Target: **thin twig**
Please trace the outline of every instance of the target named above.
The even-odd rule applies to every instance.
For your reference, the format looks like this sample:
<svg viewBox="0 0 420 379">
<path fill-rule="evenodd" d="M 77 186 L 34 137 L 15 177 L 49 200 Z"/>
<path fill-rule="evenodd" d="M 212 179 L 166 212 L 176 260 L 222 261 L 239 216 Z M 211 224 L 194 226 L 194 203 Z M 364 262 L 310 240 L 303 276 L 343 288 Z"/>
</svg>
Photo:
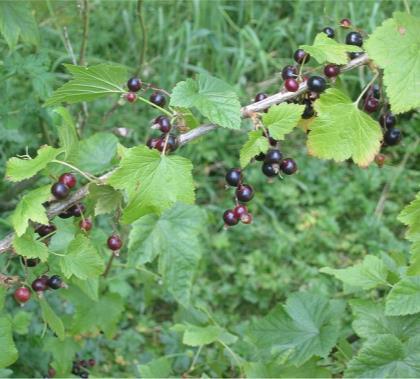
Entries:
<svg viewBox="0 0 420 379">
<path fill-rule="evenodd" d="M 139 60 L 137 69 L 135 73 L 138 76 L 140 72 L 142 66 L 144 62 L 147 46 L 147 34 L 143 17 L 143 10 L 142 12 L 143 1 L 141 0 L 137 0 L 136 11 L 136 15 L 138 19 L 140 25 L 142 36 L 142 44 L 140 50 Z"/>
<path fill-rule="evenodd" d="M 85 63 L 85 55 L 87 47 L 89 30 L 89 5 L 87 0 L 83 0 L 82 3 L 82 8 L 83 30 L 83 34 L 82 41 L 80 49 L 79 58 L 79 65 L 83 66 Z"/>
</svg>

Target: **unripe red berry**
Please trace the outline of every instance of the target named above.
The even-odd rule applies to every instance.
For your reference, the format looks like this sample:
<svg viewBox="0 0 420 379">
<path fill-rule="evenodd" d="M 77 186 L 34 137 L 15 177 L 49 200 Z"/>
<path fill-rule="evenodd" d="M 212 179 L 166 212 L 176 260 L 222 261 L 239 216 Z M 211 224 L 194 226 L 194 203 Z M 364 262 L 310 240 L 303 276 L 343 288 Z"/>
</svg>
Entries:
<svg viewBox="0 0 420 379">
<path fill-rule="evenodd" d="M 125 97 L 128 102 L 132 103 L 136 101 L 137 97 L 137 95 L 133 92 L 129 92 L 127 93 L 126 93 Z"/>
<path fill-rule="evenodd" d="M 87 232 L 91 230 L 93 225 L 91 220 L 89 219 L 84 219 L 79 222 L 80 229 L 81 229 Z"/>
<path fill-rule="evenodd" d="M 67 187 L 72 188 L 76 185 L 77 181 L 75 176 L 73 174 L 69 173 L 63 173 L 59 178 L 59 182 L 66 185 Z"/>
<path fill-rule="evenodd" d="M 345 18 L 340 21 L 340 26 L 344 28 L 350 28 L 352 23 L 351 24 L 351 20 L 347 18 Z"/>
<path fill-rule="evenodd" d="M 122 242 L 121 238 L 117 235 L 113 235 L 109 237 L 107 241 L 108 248 L 114 251 L 120 250 L 122 246 Z"/>
<path fill-rule="evenodd" d="M 290 78 L 285 81 L 285 88 L 290 92 L 295 92 L 299 89 L 299 85 L 297 81 L 295 79 L 291 78 Z"/>
<path fill-rule="evenodd" d="M 30 290 L 26 287 L 22 286 L 22 287 L 17 288 L 14 293 L 14 297 L 18 303 L 25 303 L 30 299 L 31 295 L 31 294 Z"/>
<path fill-rule="evenodd" d="M 334 64 L 327 64 L 324 68 L 324 74 L 328 77 L 330 78 L 338 76 L 340 72 L 340 67 Z"/>
</svg>

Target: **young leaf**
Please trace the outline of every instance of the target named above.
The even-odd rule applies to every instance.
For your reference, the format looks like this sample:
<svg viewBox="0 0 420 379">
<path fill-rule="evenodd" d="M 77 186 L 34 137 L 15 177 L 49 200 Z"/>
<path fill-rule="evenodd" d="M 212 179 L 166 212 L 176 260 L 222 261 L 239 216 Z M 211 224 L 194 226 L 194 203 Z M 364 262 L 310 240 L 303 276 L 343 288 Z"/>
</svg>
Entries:
<svg viewBox="0 0 420 379">
<path fill-rule="evenodd" d="M 303 364 L 313 356 L 326 357 L 334 346 L 339 336 L 339 320 L 344 310 L 343 304 L 329 301 L 319 295 L 310 293 L 293 293 L 287 300 L 285 305 L 278 305 L 265 317 L 253 323 L 248 330 L 247 335 L 263 357 L 280 356 L 287 357 L 289 363 L 299 366 Z"/>
<path fill-rule="evenodd" d="M 290 133 L 293 129 L 298 123 L 304 110 L 305 106 L 296 104 L 288 104 L 284 103 L 282 104 L 270 107 L 268 113 L 264 114 L 262 118 L 263 125 L 270 131 L 270 136 L 278 140 L 283 140 L 286 134 Z"/>
<path fill-rule="evenodd" d="M 29 229 L 20 237 L 15 234 L 12 244 L 17 254 L 23 256 L 27 258 L 40 258 L 44 262 L 48 259 L 48 249 L 46 245 L 42 242 L 36 240 L 36 237 L 31 229 Z"/>
<path fill-rule="evenodd" d="M 69 279 L 73 275 L 81 279 L 86 279 L 99 276 L 104 271 L 104 263 L 91 240 L 81 233 L 68 245 L 67 253 L 60 261 L 60 266 L 65 276 Z"/>
<path fill-rule="evenodd" d="M 193 277 L 201 255 L 201 246 L 198 236 L 202 229 L 205 218 L 203 211 L 197 207 L 178 203 L 172 208 L 164 212 L 160 218 L 150 215 L 143 217 L 134 223 L 129 238 L 129 265 L 136 265 L 149 262 L 159 255 L 159 271 L 162 275 L 166 286 L 173 295 L 177 301 L 185 305 L 189 304 Z M 176 234 L 176 239 L 171 237 Z"/>
<path fill-rule="evenodd" d="M 351 157 L 354 162 L 363 167 L 368 165 L 372 162 L 380 147 L 382 138 L 382 133 L 379 124 L 363 111 L 359 110 L 355 104 L 342 92 L 333 88 L 329 88 L 315 103 L 315 108 L 318 116 L 310 126 L 311 131 L 308 135 L 307 145 L 310 154 L 323 159 L 333 159 L 336 161 L 343 161 Z"/>
<path fill-rule="evenodd" d="M 191 172 L 192 168 L 191 162 L 186 158 L 174 155 L 170 156 L 163 156 L 156 151 L 143 146 L 139 146 L 128 150 L 126 155 L 122 160 L 119 167 L 108 180 L 108 184 L 117 189 L 125 189 L 128 193 L 129 202 L 123 213 L 122 222 L 129 224 L 142 216 L 149 213 L 156 213 L 160 214 L 164 210 L 171 207 L 174 203 L 179 201 L 188 204 L 194 203 L 195 198 L 193 181 Z"/>
<path fill-rule="evenodd" d="M 103 64 L 89 67 L 85 67 L 68 64 L 65 64 L 66 69 L 73 75 L 73 79 L 66 83 L 54 92 L 52 96 L 46 101 L 45 106 L 59 105 L 64 102 L 71 104 L 86 101 L 90 101 L 112 94 L 119 94 L 127 92 L 121 85 L 126 82 L 128 76 L 126 68 L 122 66 Z"/>
<path fill-rule="evenodd" d="M 92 183 L 89 186 L 90 198 L 95 201 L 95 216 L 99 215 L 114 212 L 118 207 L 121 203 L 122 199 L 122 193 L 116 190 L 112 187 L 107 185 L 99 185 Z"/>
<path fill-rule="evenodd" d="M 54 109 L 53 108 L 53 112 L 61 117 L 61 122 L 54 123 L 57 129 L 61 147 L 63 147 L 65 154 L 65 159 L 66 159 L 77 149 L 78 143 L 78 138 L 74 121 L 70 113 L 67 108 L 62 107 L 58 107 Z"/>
<path fill-rule="evenodd" d="M 420 19 L 409 14 L 400 12 L 395 12 L 392 19 L 388 19 L 379 27 L 372 34 L 365 44 L 366 50 L 369 56 L 379 67 L 384 69 L 384 77 L 383 79 L 387 95 L 389 99 L 393 113 L 403 113 L 415 108 L 420 107 L 420 84 L 418 77 L 420 70 Z"/>
<path fill-rule="evenodd" d="M 393 289 L 391 290 L 386 299 L 385 311 L 386 315 L 393 316 L 414 314 L 420 312 L 420 276 L 415 276 L 413 277 L 407 277 L 402 279 L 394 285 Z"/>
<path fill-rule="evenodd" d="M 18 356 L 18 352 L 14 343 L 12 333 L 12 323 L 9 317 L 4 315 L 0 317 L 0 369 L 11 365 L 17 360 Z"/>
<path fill-rule="evenodd" d="M 45 208 L 42 204 L 51 196 L 50 186 L 45 186 L 31 191 L 24 195 L 16 207 L 11 217 L 11 221 L 16 233 L 19 237 L 24 234 L 29 224 L 29 220 L 43 224 L 48 224 L 49 222 Z"/>
<path fill-rule="evenodd" d="M 65 337 L 65 333 L 64 326 L 62 321 L 56 314 L 45 299 L 46 298 L 40 298 L 39 301 L 41 307 L 42 317 L 43 319 L 60 340 L 63 341 Z"/>
<path fill-rule="evenodd" d="M 321 32 L 316 35 L 313 45 L 302 45 L 298 47 L 308 53 L 321 64 L 326 62 L 340 65 L 347 63 L 349 59 L 348 54 L 350 52 L 361 52 L 363 51 L 360 47 L 356 46 L 339 43 L 333 39 L 328 37 L 325 33 Z"/>
<path fill-rule="evenodd" d="M 24 159 L 13 157 L 8 160 L 6 166 L 6 179 L 16 183 L 25 179 L 29 179 L 43 169 L 62 152 L 60 149 L 56 149 L 49 146 L 44 146 L 39 149 L 37 157 L 32 159 Z"/>
<path fill-rule="evenodd" d="M 38 45 L 39 41 L 39 33 L 37 25 L 32 13 L 29 3 L 20 1 L 10 0 L 2 0 L 0 3 L 0 30 L 5 40 L 10 48 L 14 49 L 20 36 L 24 42 L 35 45 Z"/>
<path fill-rule="evenodd" d="M 269 147 L 269 143 L 267 138 L 263 134 L 262 130 L 252 131 L 248 133 L 248 140 L 243 146 L 240 151 L 240 163 L 242 168 L 246 167 L 253 157 L 257 155 L 262 152 L 265 153 Z"/>
<path fill-rule="evenodd" d="M 345 269 L 334 269 L 326 267 L 321 269 L 321 272 L 332 275 L 346 284 L 350 285 L 350 286 L 367 290 L 373 288 L 383 285 L 387 285 L 387 277 L 388 271 L 385 265 L 381 259 L 375 256 L 367 255 L 361 263 Z"/>
<path fill-rule="evenodd" d="M 51 353 L 53 358 L 52 365 L 57 371 L 57 377 L 69 377 L 70 372 L 75 354 L 80 351 L 80 347 L 72 338 L 68 337 L 63 340 L 53 337 L 48 337 L 45 341 L 43 348 L 44 351 Z"/>
<path fill-rule="evenodd" d="M 345 374 L 345 378 L 415 378 L 420 376 L 420 336 L 410 338 L 407 342 L 403 343 L 394 336 L 390 335 L 385 335 L 365 344 L 360 351 L 357 356 L 352 359 Z"/>
<path fill-rule="evenodd" d="M 195 107 L 199 112 L 211 122 L 227 128 L 235 129 L 239 129 L 241 124 L 240 109 L 240 104 L 237 96 L 233 88 L 223 81 L 207 74 L 199 74 L 196 80 L 188 79 L 177 84 L 171 95 L 170 105 L 173 106 L 189 108 Z"/>
</svg>

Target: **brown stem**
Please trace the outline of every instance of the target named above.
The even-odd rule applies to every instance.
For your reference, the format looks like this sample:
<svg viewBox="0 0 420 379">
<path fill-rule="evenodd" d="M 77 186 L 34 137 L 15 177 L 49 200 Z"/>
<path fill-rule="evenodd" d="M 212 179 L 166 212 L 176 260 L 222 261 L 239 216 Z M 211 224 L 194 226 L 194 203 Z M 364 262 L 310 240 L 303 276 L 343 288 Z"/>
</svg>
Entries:
<svg viewBox="0 0 420 379">
<path fill-rule="evenodd" d="M 108 273 L 109 273 L 112 266 L 113 261 L 115 257 L 115 255 L 116 254 L 112 253 L 109 259 L 105 270 L 103 274 L 103 277 L 107 277 Z"/>
</svg>

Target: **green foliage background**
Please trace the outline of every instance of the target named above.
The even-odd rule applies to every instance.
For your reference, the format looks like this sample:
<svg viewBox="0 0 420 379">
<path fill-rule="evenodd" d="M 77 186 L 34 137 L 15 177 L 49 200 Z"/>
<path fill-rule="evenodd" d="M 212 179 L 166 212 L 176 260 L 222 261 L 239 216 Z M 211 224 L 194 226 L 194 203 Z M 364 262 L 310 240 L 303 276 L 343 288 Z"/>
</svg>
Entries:
<svg viewBox="0 0 420 379">
<path fill-rule="evenodd" d="M 301 132 L 293 132 L 281 146 L 285 154 L 296 158 L 300 172 L 295 176 L 269 184 L 256 165 L 249 167 L 246 177 L 258 192 L 250 206 L 255 222 L 249 226 L 239 226 L 227 231 L 221 230 L 221 213 L 232 205 L 231 193 L 225 190 L 223 177 L 227 168 L 239 165 L 239 151 L 247 136 L 232 130 L 219 130 L 182 149 L 179 154 L 194 161 L 194 180 L 197 186 L 197 203 L 207 211 L 208 224 L 200 266 L 191 295 L 210 310 L 219 323 L 240 336 L 253 317 L 264 315 L 294 291 L 306 289 L 322 294 L 340 296 L 340 286 L 332 277 L 318 273 L 321 267 L 347 267 L 367 254 L 408 252 L 408 244 L 403 238 L 404 226 L 395 218 L 418 190 L 420 168 L 418 136 L 420 131 L 419 115 L 400 117 L 398 123 L 404 134 L 403 143 L 387 152 L 387 164 L 381 170 L 374 165 L 362 170 L 351 163 L 336 164 L 308 157 Z M 144 35 L 136 11 L 137 3 L 133 1 L 97 1 L 90 1 L 90 27 L 86 58 L 87 64 L 110 63 L 124 64 L 133 72 L 139 70 L 141 78 L 169 91 L 179 81 L 198 73 L 208 72 L 234 85 L 245 105 L 260 91 L 274 92 L 280 88 L 280 68 L 292 61 L 291 54 L 300 44 L 311 44 L 315 34 L 327 25 L 336 26 L 341 18 L 348 17 L 359 27 L 369 33 L 396 10 L 404 10 L 404 3 L 399 1 L 198 1 L 142 1 Z M 42 105 L 52 91 L 69 78 L 62 64 L 72 62 L 63 45 L 62 28 L 66 26 L 74 52 L 78 53 L 82 39 L 82 22 L 77 1 L 33 1 L 31 5 L 39 27 L 39 39 L 36 45 L 21 40 L 13 50 L 0 37 L 0 83 L 0 173 L 3 178 L 6 159 L 17 154 L 34 153 L 41 144 L 57 144 L 56 119 Z M 111 289 L 123 296 L 126 309 L 115 338 L 86 333 L 87 341 L 79 355 L 95 357 L 99 361 L 98 375 L 115 376 L 139 375 L 137 365 L 168 354 L 174 357 L 173 372 L 178 375 L 189 369 L 195 351 L 182 344 L 178 335 L 170 327 L 180 319 L 200 317 L 194 314 L 184 315 L 169 298 L 164 298 L 159 283 L 154 277 L 127 267 L 116 267 L 110 278 Z M 100 131 L 115 132 L 117 128 L 128 128 L 128 136 L 118 138 L 127 147 L 144 142 L 150 131 L 149 122 L 158 113 L 140 104 L 121 107 L 103 121 L 116 99 L 108 98 L 88 104 L 89 117 L 83 132 L 84 138 Z M 16 337 L 21 357 L 8 371 L 0 372 L 0 376 L 12 375 L 16 377 L 45 375 L 51 355 L 33 347 L 41 346 L 42 322 L 31 323 L 31 334 Z M 192 374 L 233 375 L 227 358 L 211 345 L 203 349 Z M 0 237 L 11 230 L 9 214 L 27 187 L 2 181 L 0 185 Z M 344 84 L 354 99 L 366 83 L 365 70 L 346 74 Z M 112 226 L 108 217 L 99 217 L 96 240 L 104 239 Z M 419 14 L 420 2 L 412 1 L 412 14 Z M 82 107 L 75 105 L 70 108 L 76 117 Z M 241 346 L 237 352 L 246 354 L 247 346 Z M 0 265 L 6 264 L 6 256 L 0 256 Z M 337 29 L 342 41 L 345 32 Z M 30 312 L 33 305 L 28 304 L 26 310 Z"/>
</svg>

